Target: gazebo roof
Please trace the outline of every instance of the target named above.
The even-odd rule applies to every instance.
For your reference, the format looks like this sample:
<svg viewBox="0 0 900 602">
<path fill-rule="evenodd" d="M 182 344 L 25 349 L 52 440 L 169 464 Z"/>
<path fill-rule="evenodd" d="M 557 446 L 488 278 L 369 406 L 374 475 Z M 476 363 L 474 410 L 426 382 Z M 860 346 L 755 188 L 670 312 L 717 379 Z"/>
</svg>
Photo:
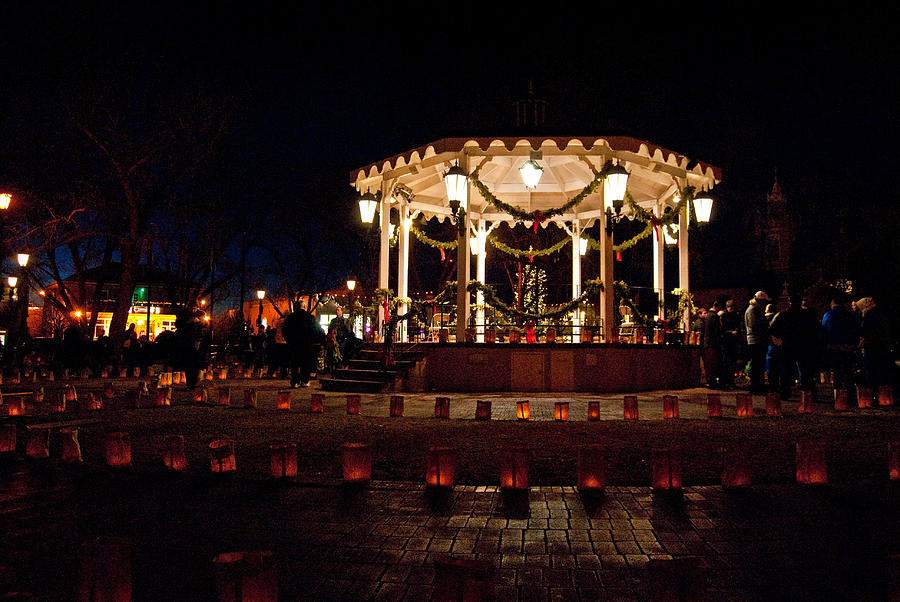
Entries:
<svg viewBox="0 0 900 602">
<path fill-rule="evenodd" d="M 358 192 L 402 189 L 410 200 L 410 209 L 422 213 L 426 218 L 437 217 L 442 222 L 450 213 L 442 176 L 456 160 L 466 159 L 469 174 L 479 168 L 478 177 L 499 200 L 528 212 L 538 210 L 545 211 L 562 206 L 586 187 L 594 177 L 594 171 L 600 171 L 608 160 L 615 159 L 631 173 L 628 189 L 636 202 L 649 210 L 662 203 L 674 204 L 679 185 L 689 184 L 700 190 L 708 190 L 721 181 L 721 170 L 717 167 L 697 161 L 649 142 L 623 136 L 545 137 L 469 138 L 445 138 L 352 171 L 349 182 Z M 468 210 L 471 216 L 494 222 L 503 221 L 511 223 L 515 220 L 488 203 L 475 188 L 470 188 Z M 577 218 L 590 222 L 603 214 L 602 196 L 598 189 L 568 214 L 548 221 L 563 221 Z M 540 151 L 542 157 L 538 161 L 545 171 L 536 189 L 526 190 L 519 173 L 519 167 L 530 158 L 532 151 Z"/>
</svg>

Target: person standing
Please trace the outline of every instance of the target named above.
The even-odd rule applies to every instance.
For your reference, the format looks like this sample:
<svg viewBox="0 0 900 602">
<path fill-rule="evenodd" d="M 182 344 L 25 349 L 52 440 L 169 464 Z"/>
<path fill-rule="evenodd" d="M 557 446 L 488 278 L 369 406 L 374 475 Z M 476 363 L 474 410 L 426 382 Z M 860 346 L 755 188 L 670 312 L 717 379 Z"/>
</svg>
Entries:
<svg viewBox="0 0 900 602">
<path fill-rule="evenodd" d="M 877 396 L 879 387 L 890 386 L 891 354 L 891 343 L 889 323 L 887 316 L 877 305 L 871 297 L 863 297 L 856 302 L 862 316 L 860 327 L 861 335 L 860 344 L 863 355 L 863 366 L 866 380 L 873 394 Z"/>
<path fill-rule="evenodd" d="M 818 324 L 814 314 L 804 309 L 800 295 L 792 294 L 789 299 L 789 307 L 776 315 L 771 324 L 770 335 L 775 339 L 780 340 L 782 357 L 779 389 L 782 401 L 790 398 L 795 372 L 799 376 L 800 390 L 815 392 L 813 372 L 815 363 L 815 351 L 818 340 Z"/>
<path fill-rule="evenodd" d="M 719 388 L 721 384 L 720 357 L 721 355 L 721 333 L 719 313 L 720 308 L 719 301 L 715 301 L 712 307 L 708 311 L 704 319 L 703 334 L 703 348 L 704 366 L 706 371 L 707 381 L 707 385 L 711 388 Z"/>
<path fill-rule="evenodd" d="M 850 311 L 848 296 L 842 292 L 837 292 L 830 301 L 830 309 L 823 315 L 822 324 L 825 333 L 826 353 L 826 361 L 833 374 L 833 387 L 835 391 L 843 389 L 848 390 L 852 383 L 853 368 L 855 361 L 855 354 L 859 344 L 860 336 L 857 317 Z"/>
<path fill-rule="evenodd" d="M 750 393 L 763 396 L 766 392 L 765 383 L 765 372 L 766 354 L 769 342 L 768 322 L 765 317 L 764 304 L 771 300 L 765 291 L 759 290 L 750 301 L 744 316 L 745 329 L 750 361 Z"/>
<path fill-rule="evenodd" d="M 738 359 L 740 352 L 740 339 L 741 317 L 734 307 L 734 299 L 727 299 L 725 303 L 725 310 L 720 314 L 721 332 L 722 341 L 721 346 L 722 359 L 721 368 L 721 383 L 724 388 L 729 390 L 734 388 L 734 382 Z"/>
<path fill-rule="evenodd" d="M 282 327 L 282 335 L 288 347 L 291 374 L 290 383 L 291 388 L 308 387 L 311 374 L 316 368 L 319 347 L 325 336 L 320 327 L 316 324 L 313 315 L 300 306 L 286 317 Z"/>
<path fill-rule="evenodd" d="M 195 301 L 193 301 L 180 312 L 176 319 L 176 348 L 180 367 L 185 371 L 185 382 L 188 390 L 195 389 L 198 380 L 202 354 L 201 347 L 203 332 L 202 312 Z"/>
</svg>

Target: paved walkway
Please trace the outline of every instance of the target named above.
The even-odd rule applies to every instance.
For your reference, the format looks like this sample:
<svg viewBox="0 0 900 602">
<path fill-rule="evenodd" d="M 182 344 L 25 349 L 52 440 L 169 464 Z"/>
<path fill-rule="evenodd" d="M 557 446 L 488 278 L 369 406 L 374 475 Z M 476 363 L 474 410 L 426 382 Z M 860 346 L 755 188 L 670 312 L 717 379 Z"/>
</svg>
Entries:
<svg viewBox="0 0 900 602">
<path fill-rule="evenodd" d="M 703 569 L 696 572 L 712 600 L 878 600 L 888 596 L 893 565 L 889 556 L 900 551 L 899 488 L 887 480 L 808 488 L 786 483 L 762 483 L 746 491 L 728 492 L 717 486 L 690 486 L 676 496 L 655 494 L 649 487 L 608 486 L 604 495 L 584 497 L 574 487 L 534 487 L 517 497 L 490 485 L 457 486 L 443 496 L 432 493 L 419 482 L 376 481 L 361 490 L 331 483 L 213 475 L 198 469 L 179 475 L 137 467 L 118 471 L 90 461 L 74 466 L 7 456 L 0 459 L 0 593 L 29 592 L 41 600 L 72 600 L 79 579 L 79 546 L 96 537 L 125 537 L 133 543 L 133 593 L 136 600 L 215 600 L 216 584 L 211 560 L 218 553 L 242 550 L 271 550 L 276 560 L 281 600 L 426 600 L 447 588 L 434 564 L 444 557 L 474 559 L 490 567 L 492 592 L 499 600 L 647 600 L 666 584 L 666 561 L 698 557 Z M 586 420 L 587 401 L 602 400 L 603 418 L 621 420 L 621 395 L 452 395 L 451 418 L 472 418 L 476 398 L 493 401 L 493 420 L 514 420 L 516 399 L 533 399 L 532 420 L 552 420 L 552 401 L 570 401 L 570 420 Z M 706 418 L 706 390 L 678 391 L 682 418 Z M 432 416 L 435 393 L 405 396 L 407 416 Z M 642 420 L 661 419 L 660 392 L 638 395 Z M 390 395 L 363 396 L 363 416 L 387 416 Z M 278 383 L 251 383 L 261 387 L 260 406 L 273 406 Z M 325 413 L 342 414 L 346 396 L 328 393 Z M 734 415 L 733 393 L 721 396 L 726 415 Z M 307 406 L 310 391 L 297 391 L 295 401 Z M 796 412 L 796 403 L 786 403 L 785 412 Z M 764 398 L 756 397 L 756 409 L 762 411 Z M 239 391 L 245 382 L 228 383 Z M 816 412 L 831 412 L 824 404 Z"/>
</svg>

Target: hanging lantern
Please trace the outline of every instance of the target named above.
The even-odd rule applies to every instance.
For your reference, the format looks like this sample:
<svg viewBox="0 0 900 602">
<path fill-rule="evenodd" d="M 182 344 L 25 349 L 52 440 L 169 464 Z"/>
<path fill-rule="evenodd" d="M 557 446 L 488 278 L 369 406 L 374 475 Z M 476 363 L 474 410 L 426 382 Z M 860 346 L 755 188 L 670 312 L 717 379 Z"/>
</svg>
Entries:
<svg viewBox="0 0 900 602">
<path fill-rule="evenodd" d="M 523 164 L 519 170 L 524 184 L 526 188 L 531 190 L 535 189 L 539 182 L 543 173 L 543 169 L 535 160 L 541 158 L 541 153 L 532 151 L 530 159 Z"/>
<path fill-rule="evenodd" d="M 187 467 L 187 461 L 185 451 L 185 443 L 183 435 L 167 435 L 164 440 L 166 450 L 163 457 L 163 463 L 166 468 L 173 471 L 184 471 Z"/>
<path fill-rule="evenodd" d="M 802 390 L 800 402 L 798 408 L 798 414 L 809 414 L 813 413 L 813 402 L 812 391 Z"/>
<path fill-rule="evenodd" d="M 529 487 L 529 453 L 527 449 L 521 448 L 502 451 L 500 461 L 500 487 L 504 490 L 527 490 Z"/>
<path fill-rule="evenodd" d="M 209 454 L 211 470 L 214 473 L 227 473 L 236 471 L 236 462 L 234 450 L 234 441 L 230 439 L 213 440 L 209 445 Z"/>
<path fill-rule="evenodd" d="M 837 411 L 844 411 L 848 410 L 848 393 L 846 389 L 834 389 L 834 409 Z"/>
<path fill-rule="evenodd" d="M 26 447 L 26 457 L 33 459 L 41 459 L 49 457 L 49 429 L 45 428 L 27 426 L 26 429 L 27 436 Z"/>
<path fill-rule="evenodd" d="M 274 602 L 278 600 L 278 585 L 276 565 L 273 551 L 245 551 L 219 554 L 212 559 L 216 583 L 217 599 L 221 602 L 239 602 L 243 601 Z"/>
<path fill-rule="evenodd" d="M 4 405 L 6 406 L 7 414 L 10 416 L 20 416 L 25 415 L 25 407 L 24 398 L 19 395 L 9 395 L 8 393 L 4 400 Z"/>
<path fill-rule="evenodd" d="M 325 395 L 320 393 L 313 393 L 310 397 L 310 413 L 324 413 L 324 403 Z"/>
<path fill-rule="evenodd" d="M 80 601 L 107 601 L 114 602 L 132 600 L 132 543 L 129 539 L 101 537 L 83 544 L 80 550 L 80 574 L 76 599 Z"/>
<path fill-rule="evenodd" d="M 567 421 L 569 413 L 569 402 L 554 402 L 554 419 L 557 421 Z"/>
<path fill-rule="evenodd" d="M 207 404 L 209 401 L 209 393 L 207 385 L 201 385 L 195 389 L 192 393 L 192 399 L 193 403 L 198 404 Z"/>
<path fill-rule="evenodd" d="M 879 386 L 878 395 L 878 405 L 883 407 L 886 406 L 893 406 L 893 391 L 891 386 L 885 385 Z"/>
<path fill-rule="evenodd" d="M 601 419 L 601 410 L 599 401 L 588 401 L 588 409 L 587 416 L 589 421 L 596 421 Z"/>
<path fill-rule="evenodd" d="M 749 454 L 747 449 L 733 448 L 727 448 L 723 450 L 723 470 L 721 480 L 723 489 L 736 489 L 749 487 L 751 484 L 751 464 L 748 459 Z"/>
<path fill-rule="evenodd" d="M 361 407 L 361 398 L 359 394 L 348 394 L 346 397 L 346 411 L 348 415 L 359 415 Z"/>
<path fill-rule="evenodd" d="M 219 387 L 217 393 L 217 397 L 218 405 L 223 406 L 229 406 L 231 397 L 231 389 L 228 387 Z"/>
<path fill-rule="evenodd" d="M 404 397 L 401 395 L 391 395 L 389 402 L 389 417 L 402 417 L 404 412 Z"/>
<path fill-rule="evenodd" d="M 372 466 L 372 451 L 370 446 L 365 443 L 344 443 L 340 447 L 343 477 L 344 483 L 364 483 L 371 480 Z"/>
<path fill-rule="evenodd" d="M 863 385 L 857 385 L 857 393 L 858 407 L 862 409 L 872 408 L 873 404 L 873 392 L 871 388 Z"/>
<path fill-rule="evenodd" d="M 374 194 L 367 190 L 366 192 L 362 194 L 358 202 L 360 214 L 360 216 L 362 223 L 370 224 L 373 222 L 375 213 L 377 209 L 377 199 Z"/>
<path fill-rule="evenodd" d="M 889 448 L 889 479 L 892 481 L 900 480 L 900 442 L 896 441 L 890 443 Z"/>
<path fill-rule="evenodd" d="M 529 401 L 525 400 L 521 401 L 516 401 L 516 416 L 518 420 L 529 420 L 530 416 L 530 410 Z"/>
<path fill-rule="evenodd" d="M 707 413 L 709 418 L 718 418 L 722 417 L 721 395 L 717 393 L 707 393 Z"/>
<path fill-rule="evenodd" d="M 13 453 L 16 451 L 17 433 L 16 424 L 0 424 L 0 453 Z"/>
<path fill-rule="evenodd" d="M 291 410 L 291 390 L 283 390 L 276 393 L 276 405 L 278 410 Z M 315 395 L 322 395 L 320 394 L 312 394 Z M 312 401 L 312 395 L 311 398 Z"/>
<path fill-rule="evenodd" d="M 491 420 L 492 405 L 492 401 L 481 400 L 477 400 L 476 403 L 475 420 Z"/>
<path fill-rule="evenodd" d="M 781 407 L 781 400 L 778 392 L 769 392 L 766 396 L 766 416 L 782 416 Z"/>
<path fill-rule="evenodd" d="M 625 168 L 620 164 L 616 164 L 610 163 L 606 168 L 605 172 L 604 187 L 604 198 L 605 208 L 610 209 L 614 209 L 614 203 L 623 201 L 627 188 L 627 183 L 629 174 Z"/>
<path fill-rule="evenodd" d="M 448 198 L 451 208 L 456 208 L 466 210 L 467 206 L 467 175 L 464 170 L 457 165 L 453 165 L 444 175 L 444 180 Z"/>
<path fill-rule="evenodd" d="M 753 415 L 753 404 L 752 406 L 753 399 L 751 394 L 747 393 L 738 393 L 736 396 L 736 413 L 739 418 L 752 417 Z"/>
<path fill-rule="evenodd" d="M 699 191 L 693 201 L 696 216 L 698 223 L 708 223 L 710 219 L 712 206 L 713 208 L 714 199 L 712 191 Z"/>
<path fill-rule="evenodd" d="M 65 463 L 78 463 L 82 461 L 82 457 L 81 448 L 77 437 L 78 433 L 78 429 L 74 427 L 70 427 L 60 429 L 61 440 L 62 444 L 61 453 L 61 460 Z"/>
<path fill-rule="evenodd" d="M 444 488 L 452 488 L 455 478 L 457 456 L 455 449 L 448 447 L 430 447 L 427 454 L 426 463 L 426 486 L 433 488 L 437 487 Z"/>
<path fill-rule="evenodd" d="M 282 442 L 275 442 L 269 445 L 270 455 L 270 473 L 273 478 L 292 478 L 297 476 L 297 468 L 298 458 L 296 445 Z"/>
<path fill-rule="evenodd" d="M 106 434 L 104 439 L 105 445 L 105 459 L 107 466 L 116 468 L 127 467 L 131 465 L 131 447 L 129 434 L 125 432 L 112 432 Z"/>
<path fill-rule="evenodd" d="M 639 420 L 638 401 L 636 395 L 625 395 L 623 402 L 623 420 Z"/>
<path fill-rule="evenodd" d="M 580 491 L 599 491 L 604 489 L 606 484 L 606 457 L 604 448 L 598 445 L 592 445 L 579 448 L 577 456 L 577 486 Z"/>
<path fill-rule="evenodd" d="M 438 397 L 435 399 L 434 412 L 434 418 L 449 418 L 450 412 L 450 397 Z"/>
<path fill-rule="evenodd" d="M 257 403 L 257 390 L 254 388 L 247 388 L 244 390 L 244 394 L 243 407 L 245 408 L 256 409 L 258 404 Z"/>
<path fill-rule="evenodd" d="M 655 491 L 660 492 L 672 491 L 676 492 L 681 490 L 682 486 L 682 477 L 681 456 L 680 451 L 671 449 L 662 449 L 653 452 L 652 461 L 652 486 Z"/>
<path fill-rule="evenodd" d="M 679 415 L 678 397 L 674 395 L 663 395 L 663 419 L 677 419 Z"/>
<path fill-rule="evenodd" d="M 816 485 L 827 484 L 828 480 L 827 476 L 826 447 L 825 443 L 820 441 L 807 441 L 796 443 L 796 479 L 798 484 L 809 485 Z"/>
</svg>

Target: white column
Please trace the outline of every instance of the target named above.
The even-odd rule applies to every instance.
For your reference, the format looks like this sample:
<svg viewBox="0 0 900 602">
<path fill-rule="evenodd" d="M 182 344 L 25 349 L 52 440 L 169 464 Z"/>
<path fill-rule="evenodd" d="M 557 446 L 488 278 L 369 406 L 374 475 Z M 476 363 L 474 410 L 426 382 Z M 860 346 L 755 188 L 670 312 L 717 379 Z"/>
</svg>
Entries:
<svg viewBox="0 0 900 602">
<path fill-rule="evenodd" d="M 611 235 L 607 235 L 604 230 L 604 234 L 601 237 L 601 266 L 600 270 L 601 278 L 604 288 L 601 294 L 601 318 L 604 338 L 607 343 L 611 340 L 612 329 L 615 325 L 615 297 L 614 293 L 613 254 L 613 239 Z"/>
<path fill-rule="evenodd" d="M 382 289 L 387 289 L 389 282 L 389 256 L 390 202 L 390 193 L 386 183 L 382 183 L 382 196 L 380 204 L 380 242 L 379 265 L 379 273 L 378 286 Z M 381 307 L 377 307 L 377 324 L 376 341 L 383 342 L 384 313 Z"/>
<path fill-rule="evenodd" d="M 653 265 L 653 285 L 657 292 L 658 296 L 658 315 L 665 320 L 665 268 L 664 264 L 665 252 L 665 243 L 661 227 L 652 233 L 653 239 L 652 251 Z M 662 212 L 661 206 L 657 206 L 656 214 L 661 216 Z"/>
<path fill-rule="evenodd" d="M 581 234 L 582 230 L 579 220 L 575 219 L 572 223 L 572 299 L 578 298 L 582 294 L 581 259 Z M 581 324 L 580 315 L 580 310 L 577 306 L 573 313 L 573 320 L 572 343 L 576 342 L 580 340 L 580 328 Z"/>
<path fill-rule="evenodd" d="M 408 298 L 408 275 L 409 233 L 411 222 L 409 212 L 408 203 L 404 200 L 399 204 L 400 222 L 399 228 L 398 275 L 397 294 L 398 298 Z M 398 341 L 407 343 L 408 337 L 407 321 L 403 321 L 398 326 Z M 398 306 L 398 315 L 404 315 L 408 310 L 408 305 L 404 303 Z"/>
<path fill-rule="evenodd" d="M 478 255 L 476 255 L 476 280 L 484 286 L 486 277 L 486 238 L 487 234 L 486 223 L 483 219 L 479 219 L 477 225 L 476 232 L 476 236 L 478 247 Z M 476 342 L 483 343 L 484 339 L 485 322 L 484 293 L 479 290 L 476 295 Z"/>
<path fill-rule="evenodd" d="M 689 239 L 688 216 L 688 210 L 686 209 L 679 213 L 678 219 L 679 229 L 679 286 L 683 291 L 690 292 L 689 266 Z M 690 314 L 687 308 L 683 317 L 683 326 L 685 331 L 689 330 L 690 324 Z"/>
<path fill-rule="evenodd" d="M 458 226 L 457 277 L 458 281 L 457 294 L 457 320 L 456 339 L 457 343 L 465 342 L 465 332 L 470 308 L 469 295 L 467 288 L 470 271 L 470 249 L 469 240 L 470 222 L 468 209 Z M 468 158 L 465 154 L 459 158 L 459 166 L 468 174 Z M 467 199 L 471 202 L 471 185 L 467 183 Z"/>
</svg>

